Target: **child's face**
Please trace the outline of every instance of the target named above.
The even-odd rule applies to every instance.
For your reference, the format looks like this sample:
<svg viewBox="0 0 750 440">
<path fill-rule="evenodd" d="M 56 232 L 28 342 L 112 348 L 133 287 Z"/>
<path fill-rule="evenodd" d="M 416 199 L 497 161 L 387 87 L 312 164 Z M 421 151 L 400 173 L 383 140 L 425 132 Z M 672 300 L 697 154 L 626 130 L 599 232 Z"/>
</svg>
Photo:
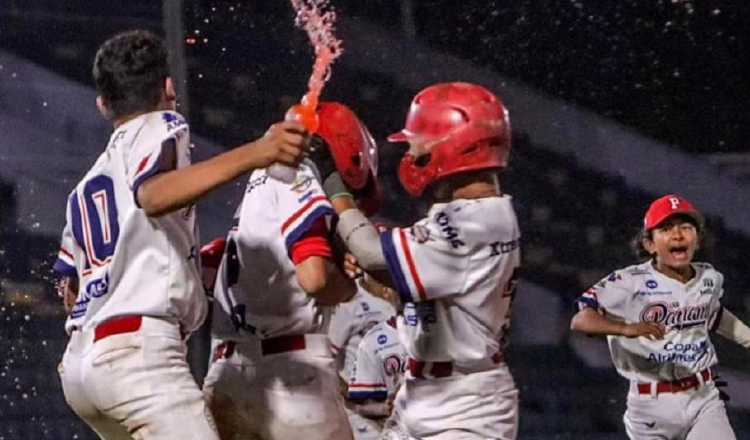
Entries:
<svg viewBox="0 0 750 440">
<path fill-rule="evenodd" d="M 698 246 L 698 232 L 694 224 L 681 216 L 676 216 L 668 219 L 651 231 L 651 238 L 646 238 L 643 243 L 646 250 L 652 254 L 656 254 L 658 264 L 672 269 L 679 270 L 688 267 L 693 258 Z"/>
</svg>

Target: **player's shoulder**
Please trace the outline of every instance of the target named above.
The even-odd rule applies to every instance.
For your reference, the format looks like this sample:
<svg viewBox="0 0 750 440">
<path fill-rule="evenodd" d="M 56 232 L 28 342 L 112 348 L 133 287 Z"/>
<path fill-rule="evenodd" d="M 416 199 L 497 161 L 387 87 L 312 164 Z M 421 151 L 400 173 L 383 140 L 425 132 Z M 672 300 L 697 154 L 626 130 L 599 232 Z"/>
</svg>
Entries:
<svg viewBox="0 0 750 440">
<path fill-rule="evenodd" d="M 637 285 L 647 282 L 653 275 L 647 262 L 642 264 L 637 264 L 614 270 L 601 279 L 594 287 L 598 290 L 608 289 L 615 290 L 631 290 Z"/>
<path fill-rule="evenodd" d="M 172 111 L 158 111 L 145 114 L 144 128 L 149 130 L 152 135 L 163 135 L 166 137 L 170 136 L 178 132 L 182 132 L 189 129 L 187 122 L 183 116 L 176 112 Z"/>
<path fill-rule="evenodd" d="M 456 250 L 465 249 L 467 253 L 485 248 L 488 244 L 493 242 L 506 243 L 514 249 L 517 247 L 520 234 L 516 217 L 512 205 L 510 196 L 505 195 L 501 197 L 490 197 L 478 199 L 459 199 L 446 203 L 435 203 L 430 209 L 426 218 L 417 223 L 411 228 L 411 232 L 417 237 L 428 237 L 440 238 Z"/>
<path fill-rule="evenodd" d="M 692 264 L 695 269 L 702 272 L 711 273 L 720 273 L 712 264 L 705 262 L 693 262 Z"/>
<path fill-rule="evenodd" d="M 186 138 L 189 130 L 189 127 L 184 117 L 177 112 L 169 111 L 155 111 L 147 113 L 129 121 L 120 128 L 122 131 L 120 135 L 123 139 L 131 138 L 136 147 L 141 144 L 145 146 L 161 145 L 163 141 L 169 138 L 175 138 L 179 140 Z M 116 137 L 113 141 L 117 141 Z"/>
<path fill-rule="evenodd" d="M 708 279 L 712 279 L 719 285 L 723 283 L 724 277 L 723 273 L 716 269 L 712 264 L 705 262 L 693 262 L 692 264 L 697 273 L 700 278 Z"/>
</svg>

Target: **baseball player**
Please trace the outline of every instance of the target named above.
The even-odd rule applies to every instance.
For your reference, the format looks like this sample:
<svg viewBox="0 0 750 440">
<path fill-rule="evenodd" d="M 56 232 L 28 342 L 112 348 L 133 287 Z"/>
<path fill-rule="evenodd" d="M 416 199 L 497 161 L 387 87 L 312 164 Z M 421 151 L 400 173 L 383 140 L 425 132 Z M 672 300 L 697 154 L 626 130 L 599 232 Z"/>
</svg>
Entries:
<svg viewBox="0 0 750 440">
<path fill-rule="evenodd" d="M 498 98 L 483 87 L 467 83 L 443 83 L 427 87 L 413 98 L 404 130 L 388 138 L 393 142 L 408 142 L 409 148 L 401 162 L 398 175 L 407 192 L 419 198 L 427 190 L 435 202 L 424 219 L 407 228 L 394 228 L 380 235 L 347 195 L 348 187 L 332 168 L 319 165 L 325 188 L 339 217 L 337 232 L 361 268 L 395 287 L 402 301 L 402 315 L 398 322 L 398 330 L 408 356 L 409 371 L 394 403 L 401 423 L 411 438 L 428 439 L 512 439 L 516 437 L 518 418 L 518 392 L 503 355 L 516 276 L 520 261 L 520 234 L 510 196 L 501 193 L 497 172 L 506 166 L 510 148 L 510 128 L 507 112 Z"/>
<path fill-rule="evenodd" d="M 287 439 L 299 437 L 309 440 L 321 439 L 351 439 L 352 435 L 339 390 L 335 363 L 327 334 L 333 306 L 352 297 L 357 286 L 334 264 L 334 254 L 329 237 L 329 229 L 334 213 L 329 200 L 322 191 L 317 171 L 311 163 L 304 162 L 299 166 L 295 182 L 286 183 L 269 177 L 265 170 L 257 170 L 250 177 L 239 213 L 238 225 L 230 231 L 215 290 L 215 302 L 212 333 L 218 344 L 203 388 L 214 412 L 220 434 L 225 439 Z M 331 165 L 341 170 L 348 182 L 362 191 L 375 194 L 376 170 L 370 157 L 375 151 L 375 146 L 365 127 L 348 107 L 338 103 L 324 102 L 318 106 L 319 129 L 310 144 L 325 144 L 334 152 Z"/>
<path fill-rule="evenodd" d="M 104 439 L 218 439 L 201 393 L 187 368 L 185 338 L 202 323 L 207 309 L 199 272 L 194 202 L 203 194 L 245 172 L 277 161 L 295 166 L 301 158 L 306 136 L 301 125 L 286 122 L 272 127 L 264 138 L 199 164 L 190 166 L 190 142 L 187 122 L 175 110 L 175 91 L 168 73 L 167 54 L 163 40 L 147 31 L 132 31 L 114 36 L 99 48 L 94 63 L 93 74 L 98 92 L 97 107 L 115 126 L 106 149 L 69 195 L 60 252 L 54 268 L 63 277 L 62 292 L 72 303 L 65 327 L 70 339 L 59 369 L 65 397 L 72 409 Z"/>
<path fill-rule="evenodd" d="M 377 421 L 379 426 L 383 424 L 384 430 L 383 435 L 387 438 L 399 438 L 397 417 L 392 417 L 392 404 L 407 367 L 408 357 L 404 348 L 400 342 L 396 326 L 396 317 L 392 316 L 387 320 L 379 323 L 371 328 L 363 337 L 358 346 L 355 363 L 351 371 L 348 386 L 348 401 L 354 403 L 354 410 L 363 417 Z"/>
<path fill-rule="evenodd" d="M 750 349 L 750 329 L 720 304 L 723 293 L 723 275 L 709 264 L 693 262 L 694 254 L 699 247 L 704 230 L 704 218 L 689 201 L 677 195 L 667 195 L 654 201 L 647 210 L 638 243 L 647 261 L 615 271 L 585 292 L 578 300 L 580 311 L 572 318 L 571 329 L 585 333 L 607 335 L 611 355 L 617 371 L 631 382 L 624 422 L 628 436 L 632 439 L 709 439 L 720 440 L 735 439 L 716 385 L 712 368 L 717 362 L 716 352 L 710 338 L 712 330 Z"/>
<path fill-rule="evenodd" d="M 332 351 L 336 359 L 338 373 L 343 388 L 346 389 L 346 385 L 351 376 L 357 361 L 357 353 L 360 342 L 369 329 L 396 313 L 391 304 L 371 294 L 367 289 L 372 283 L 360 277 L 355 295 L 349 301 L 343 302 L 336 306 L 329 327 L 328 334 L 331 345 Z M 354 436 L 356 440 L 378 439 L 380 427 L 369 419 L 362 416 L 347 404 L 345 408 Z"/>
</svg>

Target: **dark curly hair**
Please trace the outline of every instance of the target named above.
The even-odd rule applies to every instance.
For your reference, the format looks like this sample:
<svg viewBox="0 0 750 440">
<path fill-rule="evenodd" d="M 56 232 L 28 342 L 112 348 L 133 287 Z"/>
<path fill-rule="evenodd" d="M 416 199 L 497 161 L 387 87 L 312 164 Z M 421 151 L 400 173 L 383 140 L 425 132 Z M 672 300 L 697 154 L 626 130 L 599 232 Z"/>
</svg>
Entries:
<svg viewBox="0 0 750 440">
<path fill-rule="evenodd" d="M 164 85 L 164 80 L 169 76 L 168 53 L 163 39 L 149 31 L 141 30 L 134 30 L 115 35 L 102 44 L 95 57 L 92 72 L 98 94 L 104 99 L 107 107 L 115 118 L 138 112 L 149 111 L 158 105 Z"/>
</svg>

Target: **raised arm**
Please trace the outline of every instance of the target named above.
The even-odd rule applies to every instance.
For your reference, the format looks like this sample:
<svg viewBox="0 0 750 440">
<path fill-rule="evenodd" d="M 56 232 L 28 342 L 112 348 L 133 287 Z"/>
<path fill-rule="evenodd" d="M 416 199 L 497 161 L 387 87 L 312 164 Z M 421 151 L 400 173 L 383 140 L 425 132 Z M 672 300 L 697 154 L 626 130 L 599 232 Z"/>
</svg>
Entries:
<svg viewBox="0 0 750 440">
<path fill-rule="evenodd" d="M 306 131 L 299 123 L 289 121 L 272 125 L 263 137 L 253 142 L 246 144 L 202 162 L 175 170 L 176 154 L 175 148 L 167 148 L 164 152 L 167 172 L 157 174 L 142 183 L 137 189 L 137 200 L 139 204 L 149 216 L 160 216 L 189 205 L 215 188 L 232 180 L 245 172 L 265 167 L 277 162 L 295 167 L 303 157 L 303 148 L 306 141 Z"/>
</svg>

